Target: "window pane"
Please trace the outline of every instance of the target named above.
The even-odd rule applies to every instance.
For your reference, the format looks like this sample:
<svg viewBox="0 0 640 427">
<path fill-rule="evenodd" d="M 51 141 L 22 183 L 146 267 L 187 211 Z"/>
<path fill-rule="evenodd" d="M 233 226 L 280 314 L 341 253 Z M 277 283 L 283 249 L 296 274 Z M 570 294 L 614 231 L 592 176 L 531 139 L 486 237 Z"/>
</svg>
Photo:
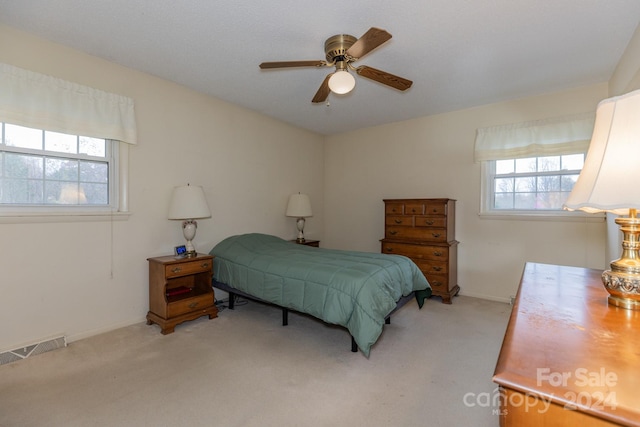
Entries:
<svg viewBox="0 0 640 427">
<path fill-rule="evenodd" d="M 89 183 L 80 184 L 86 198 L 86 203 L 92 205 L 107 205 L 109 202 L 109 189 L 107 184 Z"/>
<path fill-rule="evenodd" d="M 554 175 L 552 176 L 539 176 L 537 180 L 537 191 L 539 192 L 560 191 L 560 175 Z"/>
<path fill-rule="evenodd" d="M 9 153 L 5 153 L 5 176 L 8 178 L 22 178 L 43 179 L 43 158 L 39 156 L 35 156 Z"/>
<path fill-rule="evenodd" d="M 572 155 L 565 155 L 561 157 L 562 165 L 562 170 L 581 170 L 584 165 L 584 158 L 585 158 L 584 154 L 576 154 Z"/>
<path fill-rule="evenodd" d="M 516 173 L 536 172 L 537 168 L 537 158 L 532 158 L 516 159 Z"/>
<path fill-rule="evenodd" d="M 547 171 L 556 171 L 560 170 L 560 156 L 548 156 L 546 157 L 540 157 L 538 160 L 538 172 Z"/>
<path fill-rule="evenodd" d="M 79 153 L 89 155 L 91 156 L 104 157 L 106 156 L 106 140 L 102 139 L 79 136 Z"/>
<path fill-rule="evenodd" d="M 520 192 L 535 192 L 536 186 L 536 181 L 535 177 L 524 177 L 520 178 L 515 178 L 515 191 Z"/>
<path fill-rule="evenodd" d="M 71 160 L 52 158 L 46 158 L 45 165 L 45 173 L 46 179 L 54 180 L 77 181 L 78 179 L 78 160 Z"/>
<path fill-rule="evenodd" d="M 5 124 L 5 141 L 7 146 L 19 147 L 23 148 L 43 150 L 43 130 L 34 129 L 10 124 Z"/>
<path fill-rule="evenodd" d="M 514 165 L 514 161 L 515 160 L 512 159 L 508 160 L 500 160 L 496 161 L 496 174 L 509 174 L 514 172 L 515 170 Z"/>
<path fill-rule="evenodd" d="M 536 203 L 536 193 L 515 193 L 515 209 L 524 209 L 528 210 L 535 209 Z"/>
<path fill-rule="evenodd" d="M 577 174 L 573 175 L 563 175 L 561 181 L 561 190 L 565 192 L 571 192 L 579 176 L 580 175 Z"/>
<path fill-rule="evenodd" d="M 83 191 L 76 182 L 67 182 L 51 181 L 47 183 L 47 198 L 48 203 L 67 204 L 76 205 L 86 203 L 86 198 Z"/>
<path fill-rule="evenodd" d="M 80 161 L 80 181 L 83 182 L 108 183 L 108 164 L 105 162 L 96 162 Z"/>
<path fill-rule="evenodd" d="M 495 191 L 496 193 L 507 192 L 513 192 L 514 190 L 514 179 L 512 178 L 498 178 L 496 179 L 495 180 Z"/>
<path fill-rule="evenodd" d="M 2 203 L 13 204 L 43 204 L 43 180 L 12 179 L 3 179 Z"/>
<path fill-rule="evenodd" d="M 77 143 L 78 137 L 74 135 L 70 135 L 66 134 L 48 131 L 45 131 L 45 150 L 58 152 L 65 153 L 76 154 L 78 151 Z"/>
<path fill-rule="evenodd" d="M 514 209 L 513 198 L 514 193 L 504 193 L 502 194 L 496 194 L 495 198 L 494 209 Z"/>
</svg>

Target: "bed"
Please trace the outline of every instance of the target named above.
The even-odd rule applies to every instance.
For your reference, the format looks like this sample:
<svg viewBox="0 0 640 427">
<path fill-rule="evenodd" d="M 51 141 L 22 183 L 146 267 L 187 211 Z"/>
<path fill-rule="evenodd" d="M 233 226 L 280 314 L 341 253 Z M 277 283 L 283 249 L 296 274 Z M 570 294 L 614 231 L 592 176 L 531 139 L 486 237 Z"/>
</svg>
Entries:
<svg viewBox="0 0 640 427">
<path fill-rule="evenodd" d="M 215 257 L 212 286 L 230 292 L 232 309 L 233 293 L 278 306 L 283 309 L 283 324 L 286 324 L 286 313 L 290 310 L 308 314 L 330 324 L 340 325 L 348 330 L 352 338 L 352 350 L 355 345 L 368 357 L 372 346 L 378 339 L 391 313 L 409 299 L 416 298 L 420 308 L 431 293 L 431 289 L 423 274 L 409 258 L 403 256 L 316 248 L 296 244 L 271 235 L 253 233 L 228 237 L 215 246 L 209 253 Z"/>
</svg>

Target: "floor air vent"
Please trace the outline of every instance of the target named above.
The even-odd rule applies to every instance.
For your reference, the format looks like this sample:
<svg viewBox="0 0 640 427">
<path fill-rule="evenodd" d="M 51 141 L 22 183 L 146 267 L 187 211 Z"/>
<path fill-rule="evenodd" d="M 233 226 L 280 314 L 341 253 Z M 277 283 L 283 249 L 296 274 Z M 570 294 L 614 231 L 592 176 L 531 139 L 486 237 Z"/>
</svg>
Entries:
<svg viewBox="0 0 640 427">
<path fill-rule="evenodd" d="M 46 340 L 39 343 L 33 344 L 16 349 L 0 353 L 0 365 L 2 365 L 25 359 L 25 358 L 46 352 L 60 348 L 66 347 L 66 338 L 63 336 Z"/>
</svg>

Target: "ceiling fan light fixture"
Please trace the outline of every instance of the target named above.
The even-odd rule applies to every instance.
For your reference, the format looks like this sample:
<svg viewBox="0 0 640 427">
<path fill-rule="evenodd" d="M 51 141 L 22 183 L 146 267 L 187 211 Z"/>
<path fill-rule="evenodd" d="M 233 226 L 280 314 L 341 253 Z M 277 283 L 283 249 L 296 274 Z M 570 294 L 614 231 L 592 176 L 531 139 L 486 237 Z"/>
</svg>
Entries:
<svg viewBox="0 0 640 427">
<path fill-rule="evenodd" d="M 331 91 L 337 94 L 345 94 L 350 92 L 355 86 L 355 79 L 350 73 L 345 70 L 339 70 L 332 74 L 329 80 L 328 84 Z"/>
</svg>

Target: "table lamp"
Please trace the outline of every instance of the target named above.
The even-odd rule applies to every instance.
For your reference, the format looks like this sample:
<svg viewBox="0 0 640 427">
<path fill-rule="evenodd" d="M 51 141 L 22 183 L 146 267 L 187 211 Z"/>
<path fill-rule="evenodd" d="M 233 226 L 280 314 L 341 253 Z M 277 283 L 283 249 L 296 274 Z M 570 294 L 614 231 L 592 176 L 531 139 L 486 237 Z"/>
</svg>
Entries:
<svg viewBox="0 0 640 427">
<path fill-rule="evenodd" d="M 600 212 L 608 212 L 623 216 L 614 219 L 623 233 L 622 254 L 620 258 L 611 262 L 610 269 L 603 272 L 602 281 L 609 294 L 608 301 L 610 305 L 635 310 L 640 310 L 640 218 L 637 218 L 637 210 L 640 206 L 640 89 L 627 94 L 603 100 L 598 104 L 594 129 L 584 166 L 575 185 L 564 206 L 567 210 L 580 210 L 591 213 Z"/>
<path fill-rule="evenodd" d="M 169 212 L 168 219 L 173 220 L 183 220 L 182 225 L 184 237 L 186 240 L 186 257 L 196 257 L 196 251 L 192 242 L 196 235 L 197 223 L 195 219 L 207 218 L 211 217 L 202 186 L 190 186 L 189 184 L 185 186 L 175 187 L 172 194 Z"/>
<path fill-rule="evenodd" d="M 296 222 L 298 233 L 296 241 L 299 243 L 305 242 L 304 233 L 303 233 L 306 217 L 311 217 L 312 215 L 310 200 L 308 195 L 298 193 L 290 196 L 285 215 L 289 217 L 296 217 L 297 221 Z"/>
</svg>

